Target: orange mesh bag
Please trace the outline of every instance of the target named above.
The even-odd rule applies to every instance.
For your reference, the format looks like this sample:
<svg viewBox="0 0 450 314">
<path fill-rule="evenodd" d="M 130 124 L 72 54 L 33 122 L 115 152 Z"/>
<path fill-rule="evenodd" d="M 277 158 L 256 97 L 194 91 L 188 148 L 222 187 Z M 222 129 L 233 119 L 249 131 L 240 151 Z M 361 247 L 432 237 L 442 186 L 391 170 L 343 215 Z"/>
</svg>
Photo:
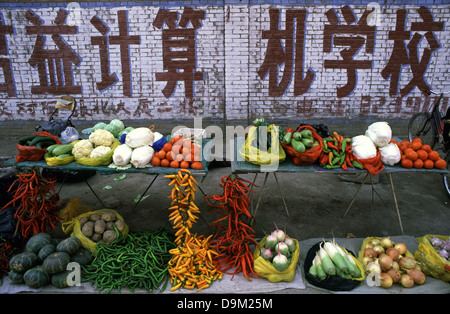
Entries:
<svg viewBox="0 0 450 314">
<path fill-rule="evenodd" d="M 37 161 L 43 159 L 46 152 L 46 148 L 40 148 L 33 146 L 28 146 L 17 144 L 16 144 L 18 151 L 18 153 L 15 158 L 16 162 L 31 161 Z M 34 135 L 39 136 L 46 136 L 54 140 L 56 144 L 62 144 L 62 142 L 55 136 L 45 131 L 42 132 L 38 132 L 34 133 Z"/>
<path fill-rule="evenodd" d="M 359 159 L 355 156 L 353 154 L 353 160 L 355 160 L 359 162 L 363 167 L 365 169 L 372 175 L 375 175 L 379 173 L 384 169 L 384 164 L 381 162 L 380 153 L 377 149 L 377 153 L 376 156 L 369 158 L 363 159 Z"/>
<path fill-rule="evenodd" d="M 317 133 L 313 127 L 306 125 L 301 126 L 293 132 L 300 132 L 306 129 L 312 131 L 312 136 L 319 144 L 312 147 L 308 149 L 304 152 L 300 153 L 294 150 L 294 148 L 290 145 L 283 143 L 282 144 L 283 149 L 285 150 L 286 154 L 291 161 L 297 166 L 305 166 L 313 164 L 319 157 L 321 155 L 323 147 L 323 140 L 321 136 Z"/>
</svg>

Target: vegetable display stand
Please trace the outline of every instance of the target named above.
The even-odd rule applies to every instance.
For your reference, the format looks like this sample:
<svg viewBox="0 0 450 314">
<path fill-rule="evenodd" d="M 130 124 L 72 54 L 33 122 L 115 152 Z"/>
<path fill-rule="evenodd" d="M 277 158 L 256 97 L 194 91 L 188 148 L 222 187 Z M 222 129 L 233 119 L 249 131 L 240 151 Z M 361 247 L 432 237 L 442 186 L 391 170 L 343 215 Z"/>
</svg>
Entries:
<svg viewBox="0 0 450 314">
<path fill-rule="evenodd" d="M 258 174 L 265 172 L 265 177 L 264 182 L 261 188 L 259 199 L 253 214 L 255 216 L 266 185 L 269 174 L 272 173 L 277 181 L 277 186 L 287 213 L 288 213 L 288 208 L 276 175 L 280 173 L 300 175 L 304 173 L 327 174 L 335 174 L 339 175 L 348 174 L 366 174 L 364 181 L 358 188 L 344 215 L 344 217 L 353 204 L 369 175 L 372 175 L 367 170 L 350 167 L 346 170 L 341 168 L 331 169 L 326 169 L 317 163 L 305 166 L 295 166 L 291 160 L 287 159 L 283 162 L 270 165 L 256 165 L 248 162 L 237 153 L 237 149 L 243 145 L 244 137 L 240 136 L 234 138 L 234 145 L 229 145 L 234 148 L 232 163 L 231 162 L 232 171 L 238 174 L 255 174 L 253 182 L 255 182 Z M 409 173 L 418 174 L 435 173 L 443 175 L 449 174 L 449 170 L 445 169 L 441 170 L 436 168 L 428 169 L 423 168 L 419 169 L 409 168 L 405 168 L 398 165 L 392 166 L 385 165 L 380 174 L 385 173 L 388 177 L 400 227 L 402 234 L 404 234 L 404 230 L 401 219 L 400 211 L 393 181 L 392 174 L 399 173 Z M 373 188 L 372 193 L 376 192 Z"/>
<path fill-rule="evenodd" d="M 82 177 L 83 181 L 94 195 L 104 209 L 105 207 L 102 201 L 88 181 L 88 177 L 84 176 L 83 173 L 89 171 L 89 172 L 94 171 L 101 175 L 123 174 L 132 173 L 149 175 L 153 176 L 141 196 L 134 205 L 135 208 L 140 202 L 156 180 L 159 175 L 169 175 L 177 173 L 180 168 L 160 167 L 162 166 L 155 167 L 135 168 L 133 167 L 119 170 L 108 166 L 85 165 L 77 163 L 75 161 L 62 165 L 49 166 L 44 159 L 37 161 L 32 161 L 16 162 L 14 158 L 5 161 L 6 164 L 12 165 L 19 170 L 34 168 L 56 169 L 68 174 L 75 172 L 79 172 Z M 201 170 L 190 169 L 192 175 L 197 177 L 204 178 L 208 173 L 208 169 L 210 158 L 210 154 L 212 143 L 211 139 L 202 139 L 202 151 L 203 153 L 201 162 L 203 166 Z M 60 189 L 64 186 L 64 180 L 60 188 Z M 198 188 L 203 192 L 199 186 Z"/>
</svg>

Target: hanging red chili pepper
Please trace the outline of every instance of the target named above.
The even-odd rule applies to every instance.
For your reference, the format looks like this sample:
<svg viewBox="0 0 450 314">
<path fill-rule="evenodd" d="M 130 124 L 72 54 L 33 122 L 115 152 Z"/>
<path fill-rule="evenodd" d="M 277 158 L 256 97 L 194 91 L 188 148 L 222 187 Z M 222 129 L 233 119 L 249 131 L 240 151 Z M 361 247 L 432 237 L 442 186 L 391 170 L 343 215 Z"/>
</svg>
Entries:
<svg viewBox="0 0 450 314">
<path fill-rule="evenodd" d="M 33 170 L 17 174 L 18 177 L 12 184 L 7 192 L 13 194 L 13 199 L 0 210 L 2 210 L 9 206 L 17 207 L 14 217 L 16 221 L 16 229 L 14 235 L 15 237 L 20 228 L 20 233 L 25 240 L 33 235 L 42 232 L 48 232 L 54 229 L 56 224 L 61 220 L 57 210 L 59 202 L 57 193 L 55 191 L 56 180 L 45 178 L 33 169 Z"/>
<path fill-rule="evenodd" d="M 223 193 L 219 195 L 206 196 L 207 203 L 217 209 L 210 211 L 219 214 L 222 216 L 210 224 L 218 229 L 213 239 L 218 255 L 214 258 L 218 268 L 221 272 L 233 275 L 232 280 L 235 274 L 242 272 L 245 278 L 258 278 L 258 276 L 254 271 L 254 267 L 253 252 L 250 245 L 259 245 L 255 239 L 255 232 L 251 227 L 249 222 L 253 216 L 249 211 L 249 207 L 251 203 L 248 193 L 253 191 L 250 187 L 255 185 L 251 182 L 243 179 L 235 174 L 222 177 L 220 185 L 223 189 Z"/>
</svg>

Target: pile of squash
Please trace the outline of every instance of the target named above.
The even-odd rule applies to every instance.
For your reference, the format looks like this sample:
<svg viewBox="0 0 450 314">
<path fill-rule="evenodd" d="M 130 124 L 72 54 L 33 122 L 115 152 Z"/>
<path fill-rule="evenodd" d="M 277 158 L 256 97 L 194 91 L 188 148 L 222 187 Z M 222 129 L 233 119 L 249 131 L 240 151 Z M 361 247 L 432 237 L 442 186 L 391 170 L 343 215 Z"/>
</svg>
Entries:
<svg viewBox="0 0 450 314">
<path fill-rule="evenodd" d="M 10 271 L 8 276 L 13 284 L 25 284 L 29 287 L 35 289 L 40 288 L 50 283 L 56 287 L 61 288 L 68 287 L 67 278 L 71 271 L 67 269 L 67 265 L 71 262 L 77 262 L 80 266 L 89 264 L 93 258 L 92 253 L 88 250 L 82 247 L 80 240 L 76 237 L 69 237 L 62 240 L 54 239 L 47 233 L 38 233 L 30 238 L 25 245 L 24 251 L 13 256 L 9 261 L 9 267 Z"/>
</svg>

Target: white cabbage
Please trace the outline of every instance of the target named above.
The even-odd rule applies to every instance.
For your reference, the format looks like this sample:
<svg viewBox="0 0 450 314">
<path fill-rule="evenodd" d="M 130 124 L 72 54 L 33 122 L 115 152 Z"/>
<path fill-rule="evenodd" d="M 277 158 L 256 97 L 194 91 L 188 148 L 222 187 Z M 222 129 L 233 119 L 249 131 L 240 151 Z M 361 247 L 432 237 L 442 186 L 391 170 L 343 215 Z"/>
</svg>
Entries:
<svg viewBox="0 0 450 314">
<path fill-rule="evenodd" d="M 131 147 L 132 148 L 136 148 L 141 146 L 145 146 L 152 145 L 154 141 L 154 134 L 149 128 L 143 127 L 138 127 L 140 128 L 136 128 L 129 132 L 126 136 L 125 143 Z"/>
<path fill-rule="evenodd" d="M 122 144 L 117 147 L 114 151 L 113 156 L 113 163 L 116 165 L 122 166 L 126 165 L 130 162 L 133 149 L 126 144 Z"/>
<path fill-rule="evenodd" d="M 401 153 L 399 148 L 397 144 L 393 143 L 391 143 L 379 148 L 380 154 L 380 158 L 383 164 L 389 165 L 392 166 L 400 162 L 401 158 Z"/>
<path fill-rule="evenodd" d="M 154 152 L 153 148 L 149 146 L 140 146 L 142 147 L 135 148 L 132 153 L 130 162 L 134 167 L 138 168 L 142 168 L 146 166 L 151 160 L 153 156 Z"/>
<path fill-rule="evenodd" d="M 382 147 L 386 145 L 391 141 L 392 135 L 392 131 L 388 123 L 386 122 L 375 122 L 369 126 L 365 133 L 365 135 L 369 137 L 374 143 L 376 147 Z"/>
<path fill-rule="evenodd" d="M 365 159 L 375 157 L 377 154 L 377 149 L 374 143 L 368 136 L 363 135 L 359 135 L 352 138 L 352 150 L 354 155 L 359 159 Z"/>
</svg>

